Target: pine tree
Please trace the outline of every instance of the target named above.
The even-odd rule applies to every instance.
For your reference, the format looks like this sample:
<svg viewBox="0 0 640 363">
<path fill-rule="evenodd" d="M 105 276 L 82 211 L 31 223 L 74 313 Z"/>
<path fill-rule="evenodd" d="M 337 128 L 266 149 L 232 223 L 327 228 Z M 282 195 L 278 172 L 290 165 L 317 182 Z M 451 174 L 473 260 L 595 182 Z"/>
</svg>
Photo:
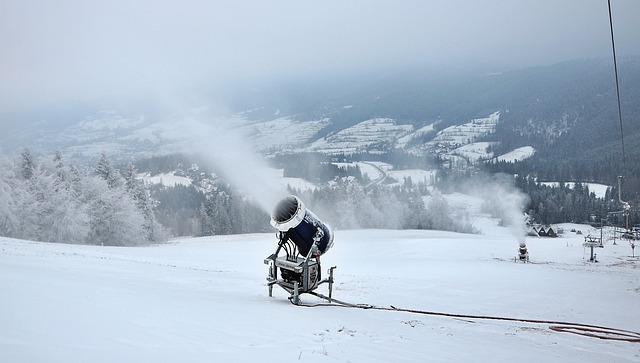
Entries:
<svg viewBox="0 0 640 363">
<path fill-rule="evenodd" d="M 132 162 L 129 162 L 126 167 L 122 176 L 124 180 L 124 185 L 126 190 L 131 194 L 134 199 L 139 197 L 140 192 L 142 188 L 142 182 L 137 179 L 137 172 L 136 168 Z"/>
<path fill-rule="evenodd" d="M 65 180 L 60 179 L 56 173 L 52 170 L 48 170 L 33 177 L 35 180 L 34 187 L 38 194 L 37 202 L 34 206 L 37 217 L 38 233 L 37 240 L 44 241 L 70 243 L 84 243 L 89 232 L 89 219 L 86 205 L 81 205 L 78 199 L 73 195 L 73 191 L 68 185 Z"/>
<path fill-rule="evenodd" d="M 434 219 L 428 220 L 426 207 L 421 195 L 416 189 L 410 193 L 407 205 L 407 212 L 405 218 L 405 223 L 404 228 L 413 229 L 425 229 L 430 227 L 428 223 L 437 223 Z M 435 198 L 435 202 L 439 202 L 436 196 Z M 439 203 L 437 207 L 438 208 L 442 207 Z M 432 203 L 434 203 L 434 199 L 432 197 Z M 442 212 L 446 212 L 444 209 Z"/>
<path fill-rule="evenodd" d="M 215 229 L 214 222 L 212 217 L 213 213 L 213 203 L 208 199 L 202 203 L 199 210 L 200 224 L 200 236 L 206 236 L 215 235 Z"/>
<path fill-rule="evenodd" d="M 220 193 L 216 193 L 207 198 L 207 199 L 202 205 L 200 209 L 201 231 L 201 235 L 220 235 L 231 234 L 233 231 L 232 224 L 227 205 L 225 196 Z"/>
<path fill-rule="evenodd" d="M 95 172 L 98 176 L 105 180 L 110 188 L 118 188 L 122 186 L 122 179 L 118 171 L 112 166 L 111 162 L 107 156 L 104 152 L 102 152 Z"/>
<path fill-rule="evenodd" d="M 134 201 L 130 197 L 127 191 L 121 188 L 111 188 L 108 183 L 100 177 L 89 177 L 83 179 L 83 200 L 88 206 L 90 230 L 88 238 L 90 244 L 124 246 L 139 245 L 147 243 L 147 238 L 144 228 L 144 218 L 138 209 Z"/>
<path fill-rule="evenodd" d="M 29 179 L 33 176 L 35 168 L 34 162 L 31 153 L 28 148 L 27 150 L 26 147 L 21 154 L 21 174 L 24 179 Z"/>
<path fill-rule="evenodd" d="M 428 226 L 423 226 L 423 228 L 441 230 L 452 230 L 453 222 L 451 218 L 451 212 L 448 204 L 441 194 L 437 193 L 433 193 L 430 199 L 426 212 L 426 218 L 428 222 Z"/>
<path fill-rule="evenodd" d="M 141 180 L 137 179 L 137 171 L 133 163 L 129 162 L 126 167 L 123 175 L 124 183 L 124 187 L 135 202 L 138 209 L 144 217 L 144 228 L 148 242 L 161 242 L 167 240 L 167 233 L 157 220 L 154 209 L 153 201 L 150 196 L 149 190 L 146 188 Z"/>
</svg>

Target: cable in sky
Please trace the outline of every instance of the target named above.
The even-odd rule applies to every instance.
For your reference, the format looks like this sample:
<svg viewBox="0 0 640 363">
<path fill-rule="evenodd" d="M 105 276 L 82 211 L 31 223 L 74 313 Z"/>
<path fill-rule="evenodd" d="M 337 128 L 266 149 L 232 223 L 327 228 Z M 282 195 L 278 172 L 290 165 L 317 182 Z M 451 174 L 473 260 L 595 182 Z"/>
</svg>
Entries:
<svg viewBox="0 0 640 363">
<path fill-rule="evenodd" d="M 617 64 L 614 35 L 612 18 L 611 9 L 611 2 L 612 1 L 608 0 L 608 6 L 610 26 L 611 40 L 613 56 L 614 68 L 616 87 L 617 103 L 619 120 L 620 128 L 621 141 L 622 155 L 622 175 L 626 169 L 626 160 L 624 142 L 624 137 L 622 117 L 621 108 L 618 73 Z"/>
</svg>

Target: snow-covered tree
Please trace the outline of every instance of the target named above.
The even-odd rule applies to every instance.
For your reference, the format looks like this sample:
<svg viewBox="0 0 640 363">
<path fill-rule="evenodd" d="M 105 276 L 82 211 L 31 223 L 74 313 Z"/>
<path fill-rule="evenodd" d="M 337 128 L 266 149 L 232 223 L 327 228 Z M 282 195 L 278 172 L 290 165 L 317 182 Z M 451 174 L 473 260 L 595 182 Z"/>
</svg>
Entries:
<svg viewBox="0 0 640 363">
<path fill-rule="evenodd" d="M 230 234 L 232 231 L 232 226 L 226 205 L 225 196 L 219 193 L 215 193 L 208 198 L 202 205 L 200 209 L 201 226 L 202 226 L 201 235 L 213 235 Z"/>
<path fill-rule="evenodd" d="M 33 187 L 36 192 L 36 203 L 33 207 L 37 220 L 38 234 L 37 239 L 41 241 L 72 243 L 85 243 L 89 230 L 89 219 L 86 205 L 81 204 L 79 200 L 75 197 L 73 189 L 53 170 L 42 170 L 33 177 Z"/>
<path fill-rule="evenodd" d="M 357 216 L 358 211 L 358 206 L 361 202 L 363 198 L 362 189 L 355 183 L 348 180 L 344 180 L 337 186 L 336 191 L 338 192 L 337 205 L 338 210 L 342 211 L 340 215 L 339 227 L 344 228 L 359 228 L 363 227 L 359 223 Z"/>
<path fill-rule="evenodd" d="M 366 227 L 371 228 L 387 228 L 394 229 L 401 228 L 403 212 L 405 207 L 389 189 L 384 187 L 375 185 L 368 190 L 368 194 L 371 206 L 368 206 L 368 219 L 371 223 Z"/>
<path fill-rule="evenodd" d="M 118 170 L 114 168 L 110 160 L 106 154 L 102 152 L 95 171 L 95 174 L 105 180 L 110 188 L 118 188 L 122 186 L 123 182 Z"/>
<path fill-rule="evenodd" d="M 16 211 L 16 204 L 15 199 L 17 192 L 15 185 L 16 178 L 13 172 L 14 168 L 10 161 L 1 156 L 0 157 L 0 234 L 6 236 L 15 236 L 15 233 L 19 225 L 19 221 L 15 213 Z"/>
<path fill-rule="evenodd" d="M 62 154 L 58 149 L 55 154 L 53 161 L 55 170 L 58 177 L 61 181 L 65 181 L 68 177 L 68 171 L 64 162 Z"/>
<path fill-rule="evenodd" d="M 164 230 L 154 218 L 153 207 L 144 188 L 138 193 L 139 199 L 134 198 L 126 189 L 118 173 L 112 166 L 104 153 L 99 164 L 100 173 L 83 173 L 65 164 L 61 153 L 57 153 L 51 161 L 36 164 L 29 151 L 25 150 L 21 155 L 18 162 L 13 163 L 4 158 L 0 158 L 0 235 L 44 241 L 71 243 L 84 243 L 110 245 L 138 245 L 165 239 Z M 151 216 L 148 222 L 146 216 Z"/>
<path fill-rule="evenodd" d="M 89 224 L 88 242 L 92 244 L 124 246 L 139 245 L 147 243 L 144 227 L 144 218 L 138 209 L 134 201 L 123 188 L 111 188 L 106 180 L 99 177 L 87 177 L 82 180 L 82 201 L 88 206 Z"/>
<path fill-rule="evenodd" d="M 124 186 L 129 193 L 135 198 L 139 197 L 140 192 L 143 188 L 143 182 L 137 179 L 137 171 L 135 165 L 131 162 L 129 162 L 126 167 L 123 173 L 122 177 L 124 180 Z"/>
<path fill-rule="evenodd" d="M 426 229 L 430 227 L 430 224 L 434 224 L 434 218 L 438 213 L 437 211 L 430 216 L 430 218 L 427 217 L 427 210 L 423 199 L 419 192 L 415 189 L 410 192 L 408 198 L 404 221 L 404 228 L 411 229 Z M 441 204 L 435 205 L 435 208 L 441 208 L 447 205 L 445 201 L 445 204 Z M 440 213 L 446 213 L 446 210 L 441 210 Z M 440 202 L 440 200 L 436 198 L 436 202 Z M 432 204 L 434 201 L 432 198 Z"/>
<path fill-rule="evenodd" d="M 24 179 L 30 179 L 34 173 L 35 165 L 30 150 L 25 148 L 21 154 L 21 174 Z"/>
<path fill-rule="evenodd" d="M 148 241 L 153 242 L 159 242 L 166 241 L 168 233 L 165 229 L 157 220 L 154 209 L 153 200 L 151 199 L 149 191 L 141 180 L 137 179 L 137 171 L 133 163 L 129 162 L 126 167 L 123 176 L 124 182 L 124 186 L 130 196 L 135 202 L 140 212 L 144 218 L 144 228 Z"/>
</svg>

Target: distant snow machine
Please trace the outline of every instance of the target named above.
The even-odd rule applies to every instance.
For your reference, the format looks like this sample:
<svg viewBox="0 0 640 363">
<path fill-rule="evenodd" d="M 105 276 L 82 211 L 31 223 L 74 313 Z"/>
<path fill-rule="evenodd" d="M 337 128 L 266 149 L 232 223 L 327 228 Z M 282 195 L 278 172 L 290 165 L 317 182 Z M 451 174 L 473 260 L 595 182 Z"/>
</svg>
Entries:
<svg viewBox="0 0 640 363">
<path fill-rule="evenodd" d="M 527 247 L 525 242 L 520 242 L 518 250 L 518 254 L 516 262 L 518 260 L 524 262 L 529 262 L 529 255 Z"/>
<path fill-rule="evenodd" d="M 334 266 L 328 270 L 329 278 L 321 280 L 320 256 L 328 251 L 333 246 L 333 233 L 329 227 L 318 219 L 303 203 L 298 197 L 291 195 L 281 200 L 275 207 L 271 216 L 271 225 L 277 229 L 278 246 L 275 252 L 263 260 L 268 265 L 269 269 L 267 278 L 269 290 L 269 296 L 271 297 L 274 283 L 278 285 L 291 294 L 290 298 L 294 304 L 299 304 L 299 295 L 303 293 L 310 293 L 322 283 L 328 283 L 329 293 L 328 298 L 318 294 L 314 294 L 331 301 Z M 281 272 L 278 278 L 278 268 Z"/>
</svg>

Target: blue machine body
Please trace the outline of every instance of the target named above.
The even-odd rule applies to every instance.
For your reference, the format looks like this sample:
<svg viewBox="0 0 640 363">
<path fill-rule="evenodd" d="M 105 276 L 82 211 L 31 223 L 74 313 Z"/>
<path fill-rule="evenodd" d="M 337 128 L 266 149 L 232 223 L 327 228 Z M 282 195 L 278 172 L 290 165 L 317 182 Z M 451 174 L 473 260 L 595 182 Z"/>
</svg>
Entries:
<svg viewBox="0 0 640 363">
<path fill-rule="evenodd" d="M 298 248 L 300 255 L 307 256 L 315 244 L 320 255 L 325 253 L 333 246 L 333 233 L 329 226 L 322 222 L 318 218 L 314 213 L 307 209 L 300 199 L 292 195 L 283 199 L 277 204 L 272 213 L 271 219 L 271 223 L 273 227 L 287 235 L 295 244 Z"/>
</svg>

